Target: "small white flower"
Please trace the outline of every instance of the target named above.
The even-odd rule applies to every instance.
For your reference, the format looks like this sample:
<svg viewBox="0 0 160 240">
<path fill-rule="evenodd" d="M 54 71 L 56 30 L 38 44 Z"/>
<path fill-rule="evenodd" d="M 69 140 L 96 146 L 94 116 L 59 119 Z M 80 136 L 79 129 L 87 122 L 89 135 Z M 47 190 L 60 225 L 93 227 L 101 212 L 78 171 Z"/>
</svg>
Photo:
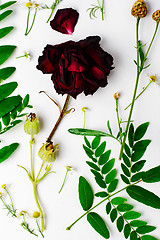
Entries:
<svg viewBox="0 0 160 240">
<path fill-rule="evenodd" d="M 151 74 L 149 73 L 148 72 L 147 77 L 149 80 L 150 81 L 151 81 L 157 84 L 158 85 L 160 85 L 160 77 L 155 74 Z"/>
</svg>

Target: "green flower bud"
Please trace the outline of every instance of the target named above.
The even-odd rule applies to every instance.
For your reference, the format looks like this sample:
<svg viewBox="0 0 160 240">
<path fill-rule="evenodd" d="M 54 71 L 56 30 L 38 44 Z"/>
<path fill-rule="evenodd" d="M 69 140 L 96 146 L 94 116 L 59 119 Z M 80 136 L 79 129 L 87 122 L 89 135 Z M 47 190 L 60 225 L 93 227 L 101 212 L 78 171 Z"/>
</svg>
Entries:
<svg viewBox="0 0 160 240">
<path fill-rule="evenodd" d="M 57 148 L 58 144 L 54 145 L 53 144 L 51 141 L 49 142 L 45 142 L 47 143 L 43 144 L 38 153 L 38 156 L 45 162 L 54 162 L 56 158 L 56 153 L 58 149 Z"/>
<path fill-rule="evenodd" d="M 38 134 L 40 130 L 40 126 L 38 118 L 37 118 L 35 113 L 30 113 L 26 118 L 26 120 L 24 124 L 24 130 L 27 134 L 32 135 Z"/>
</svg>

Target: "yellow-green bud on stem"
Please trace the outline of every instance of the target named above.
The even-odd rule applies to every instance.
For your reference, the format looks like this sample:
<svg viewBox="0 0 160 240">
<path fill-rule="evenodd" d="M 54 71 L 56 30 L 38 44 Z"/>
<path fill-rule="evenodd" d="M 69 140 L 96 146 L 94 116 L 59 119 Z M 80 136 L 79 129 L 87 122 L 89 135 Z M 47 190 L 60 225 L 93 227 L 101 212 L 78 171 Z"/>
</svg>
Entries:
<svg viewBox="0 0 160 240">
<path fill-rule="evenodd" d="M 30 113 L 26 118 L 26 120 L 24 124 L 24 131 L 28 134 L 34 136 L 34 135 L 39 133 L 40 129 L 40 126 L 38 118 L 37 118 L 35 113 Z"/>
<path fill-rule="evenodd" d="M 54 145 L 53 145 L 52 141 L 48 141 L 50 142 L 45 142 L 47 143 L 43 144 L 38 153 L 38 156 L 45 162 L 54 162 L 56 158 L 56 153 L 58 149 L 57 148 L 58 144 Z"/>
<path fill-rule="evenodd" d="M 40 217 L 40 213 L 36 211 L 35 211 L 32 216 L 34 217 L 32 218 L 39 218 Z"/>
</svg>

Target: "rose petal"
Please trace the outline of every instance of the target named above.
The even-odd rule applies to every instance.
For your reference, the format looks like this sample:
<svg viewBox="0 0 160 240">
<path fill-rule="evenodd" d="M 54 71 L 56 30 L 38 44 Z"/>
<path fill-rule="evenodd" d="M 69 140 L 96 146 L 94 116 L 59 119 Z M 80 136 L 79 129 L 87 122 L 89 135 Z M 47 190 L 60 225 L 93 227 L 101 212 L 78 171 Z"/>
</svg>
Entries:
<svg viewBox="0 0 160 240">
<path fill-rule="evenodd" d="M 58 10 L 54 18 L 50 23 L 50 24 L 52 28 L 53 29 L 64 34 L 72 34 L 74 30 L 76 24 L 78 20 L 79 14 L 77 11 L 71 8 L 65 8 L 67 9 L 62 9 Z"/>
</svg>

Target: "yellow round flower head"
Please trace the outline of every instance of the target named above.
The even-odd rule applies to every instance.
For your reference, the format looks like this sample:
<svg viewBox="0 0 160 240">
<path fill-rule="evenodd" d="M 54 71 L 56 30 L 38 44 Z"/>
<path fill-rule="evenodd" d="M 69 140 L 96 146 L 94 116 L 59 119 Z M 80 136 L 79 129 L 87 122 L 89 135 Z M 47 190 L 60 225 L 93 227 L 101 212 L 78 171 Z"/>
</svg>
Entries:
<svg viewBox="0 0 160 240">
<path fill-rule="evenodd" d="M 152 19 L 157 22 L 160 22 L 160 10 L 155 11 L 152 15 Z"/>
<path fill-rule="evenodd" d="M 36 211 L 35 211 L 32 216 L 34 217 L 32 218 L 39 218 L 40 217 L 40 213 Z"/>
<path fill-rule="evenodd" d="M 132 15 L 137 18 L 139 17 L 140 18 L 144 18 L 147 14 L 147 7 L 145 2 L 143 1 L 145 0 L 137 0 L 133 5 L 131 12 Z"/>
</svg>

